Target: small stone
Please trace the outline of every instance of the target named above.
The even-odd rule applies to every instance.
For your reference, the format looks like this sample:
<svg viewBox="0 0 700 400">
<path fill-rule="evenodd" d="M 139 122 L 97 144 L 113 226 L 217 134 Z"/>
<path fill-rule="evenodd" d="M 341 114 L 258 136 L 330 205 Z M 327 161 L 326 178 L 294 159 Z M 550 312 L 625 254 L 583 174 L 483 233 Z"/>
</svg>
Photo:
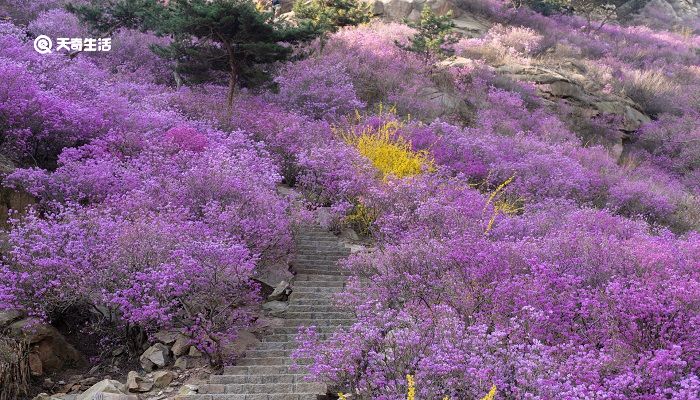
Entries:
<svg viewBox="0 0 700 400">
<path fill-rule="evenodd" d="M 176 357 L 182 356 L 188 352 L 190 347 L 190 339 L 180 333 L 172 346 L 171 350 Z"/>
<path fill-rule="evenodd" d="M 197 385 L 188 384 L 186 385 L 185 385 L 179 390 L 178 395 L 192 395 L 197 394 L 198 390 L 199 389 Z"/>
<path fill-rule="evenodd" d="M 40 393 L 31 400 L 50 400 L 50 395 L 46 393 Z"/>
<path fill-rule="evenodd" d="M 287 281 L 281 281 L 275 288 L 268 298 L 269 301 L 282 301 L 286 300 L 289 295 L 292 291 L 290 285 Z"/>
<path fill-rule="evenodd" d="M 53 381 L 49 378 L 47 378 L 43 380 L 42 384 L 42 388 L 45 389 L 50 390 L 55 385 Z"/>
<path fill-rule="evenodd" d="M 160 388 L 165 388 L 174 380 L 175 376 L 174 372 L 166 371 L 159 371 L 153 374 L 154 383 L 155 387 Z"/>
<path fill-rule="evenodd" d="M 152 381 L 145 379 L 139 375 L 136 371 L 130 371 L 127 376 L 127 380 L 126 385 L 129 392 L 146 392 L 150 391 L 153 387 L 154 383 Z"/>
<path fill-rule="evenodd" d="M 17 310 L 4 310 L 0 312 L 0 328 L 3 328 L 8 325 L 22 318 L 23 317 L 23 313 Z"/>
<path fill-rule="evenodd" d="M 183 371 L 187 369 L 187 364 L 188 366 L 187 359 L 185 356 L 177 358 L 174 364 L 174 368 L 176 369 L 183 370 Z"/>
<path fill-rule="evenodd" d="M 188 354 L 191 357 L 202 357 L 203 355 L 195 346 L 191 346 Z"/>
</svg>

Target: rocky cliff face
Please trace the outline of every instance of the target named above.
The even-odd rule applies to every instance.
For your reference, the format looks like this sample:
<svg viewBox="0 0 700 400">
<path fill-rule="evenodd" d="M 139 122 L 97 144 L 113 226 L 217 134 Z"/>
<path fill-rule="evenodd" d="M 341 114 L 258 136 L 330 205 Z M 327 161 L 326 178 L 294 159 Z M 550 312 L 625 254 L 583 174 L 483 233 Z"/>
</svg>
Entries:
<svg viewBox="0 0 700 400">
<path fill-rule="evenodd" d="M 660 25 L 669 25 L 684 24 L 688 26 L 694 26 L 695 30 L 700 27 L 700 3 L 696 0 L 632 0 L 624 4 L 621 8 L 622 11 L 631 10 L 631 22 L 653 26 Z"/>
</svg>

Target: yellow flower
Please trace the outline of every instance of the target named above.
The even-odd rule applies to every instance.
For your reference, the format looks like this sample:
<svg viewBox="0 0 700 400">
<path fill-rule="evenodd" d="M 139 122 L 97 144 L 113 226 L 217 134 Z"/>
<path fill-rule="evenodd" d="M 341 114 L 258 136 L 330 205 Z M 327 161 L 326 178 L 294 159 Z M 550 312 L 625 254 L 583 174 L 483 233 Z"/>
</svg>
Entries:
<svg viewBox="0 0 700 400">
<path fill-rule="evenodd" d="M 494 384 L 491 388 L 488 394 L 480 400 L 494 400 L 495 398 L 496 393 L 497 389 L 496 385 Z"/>
<path fill-rule="evenodd" d="M 341 392 L 339 393 L 338 394 L 338 399 L 341 400 L 347 400 L 347 399 L 346 395 Z"/>
<path fill-rule="evenodd" d="M 349 144 L 353 146 L 364 156 L 369 159 L 379 171 L 384 179 L 391 175 L 398 178 L 414 176 L 426 170 L 431 171 L 435 170 L 432 159 L 427 151 L 413 151 L 410 142 L 397 133 L 402 125 L 399 121 L 391 120 L 381 124 L 378 128 L 367 127 L 361 132 L 341 132 L 340 136 Z"/>
<path fill-rule="evenodd" d="M 406 377 L 408 385 L 407 400 L 415 400 L 415 384 L 414 377 L 410 374 L 406 376 Z"/>
</svg>

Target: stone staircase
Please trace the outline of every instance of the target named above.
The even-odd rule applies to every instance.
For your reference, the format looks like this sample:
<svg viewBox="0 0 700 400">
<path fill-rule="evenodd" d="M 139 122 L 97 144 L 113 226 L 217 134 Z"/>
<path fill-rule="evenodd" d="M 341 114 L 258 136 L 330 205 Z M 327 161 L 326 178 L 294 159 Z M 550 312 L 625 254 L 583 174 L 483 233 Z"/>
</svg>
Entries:
<svg viewBox="0 0 700 400">
<path fill-rule="evenodd" d="M 325 384 L 306 381 L 303 366 L 294 368 L 291 354 L 297 347 L 295 337 L 300 326 L 315 326 L 322 337 L 331 333 L 340 327 L 350 325 L 354 319 L 350 313 L 338 310 L 333 306 L 333 295 L 342 290 L 345 284 L 345 277 L 337 265 L 338 260 L 349 255 L 350 251 L 331 233 L 319 227 L 309 227 L 296 236 L 297 247 L 296 268 L 297 274 L 293 283 L 293 290 L 289 300 L 289 307 L 283 316 L 284 322 L 281 326 L 273 328 L 271 332 L 256 349 L 247 352 L 245 357 L 239 360 L 238 365 L 225 367 L 223 374 L 211 376 L 209 384 L 199 386 L 199 394 L 181 397 L 177 400 L 316 400 L 326 394 Z"/>
</svg>

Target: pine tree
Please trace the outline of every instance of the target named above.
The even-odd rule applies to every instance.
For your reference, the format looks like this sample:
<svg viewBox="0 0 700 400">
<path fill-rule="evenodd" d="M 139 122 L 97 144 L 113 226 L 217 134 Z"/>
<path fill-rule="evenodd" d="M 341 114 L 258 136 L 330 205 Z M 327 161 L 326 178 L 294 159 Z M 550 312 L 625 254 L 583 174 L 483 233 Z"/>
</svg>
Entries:
<svg viewBox="0 0 700 400">
<path fill-rule="evenodd" d="M 372 16 L 370 9 L 368 4 L 357 0 L 304 0 L 295 2 L 293 9 L 297 18 L 304 21 L 308 21 L 315 29 L 322 34 L 322 40 L 327 33 L 332 33 L 343 27 L 354 26 L 369 22 Z"/>
<path fill-rule="evenodd" d="M 102 31 L 113 30 L 115 26 L 129 27 L 153 31 L 158 34 L 172 37 L 174 41 L 168 46 L 156 46 L 153 50 L 160 55 L 176 61 L 177 71 L 195 81 L 209 80 L 218 71 L 227 73 L 229 77 L 228 106 L 232 105 L 235 94 L 240 86 L 250 86 L 267 75 L 260 65 L 286 60 L 292 52 L 292 44 L 313 38 L 315 31 L 306 24 L 301 24 L 297 27 L 291 27 L 274 22 L 272 14 L 257 9 L 251 0 L 172 0 L 165 5 L 157 0 L 121 0 L 107 2 L 97 1 L 88 6 L 71 6 L 73 10 L 93 27 Z"/>
<path fill-rule="evenodd" d="M 427 61 L 434 56 L 441 57 L 446 55 L 450 52 L 443 46 L 456 43 L 458 38 L 453 32 L 454 25 L 451 12 L 441 16 L 436 15 L 427 4 L 422 9 L 420 20 L 416 23 L 410 25 L 418 31 L 413 37 L 409 39 L 409 45 L 404 45 L 397 42 L 398 46 L 406 50 L 421 54 Z"/>
</svg>

